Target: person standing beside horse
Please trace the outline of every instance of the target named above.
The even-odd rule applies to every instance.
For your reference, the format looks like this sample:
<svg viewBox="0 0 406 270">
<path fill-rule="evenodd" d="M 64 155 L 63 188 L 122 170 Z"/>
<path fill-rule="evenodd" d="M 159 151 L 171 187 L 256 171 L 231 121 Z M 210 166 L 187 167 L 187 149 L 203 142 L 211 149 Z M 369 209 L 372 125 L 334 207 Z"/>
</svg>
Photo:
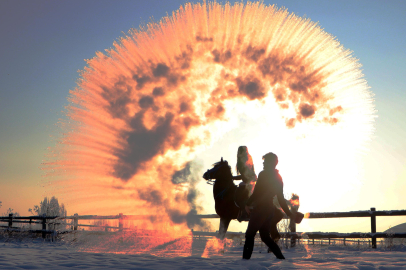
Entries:
<svg viewBox="0 0 406 270">
<path fill-rule="evenodd" d="M 285 259 L 280 249 L 270 236 L 271 223 L 275 210 L 273 199 L 276 194 L 278 201 L 284 212 L 294 220 L 294 214 L 289 209 L 283 194 L 283 182 L 276 167 L 278 163 L 278 158 L 275 154 L 270 152 L 263 156 L 263 169 L 258 176 L 258 179 L 254 189 L 253 193 L 246 203 L 245 210 L 250 214 L 250 218 L 245 236 L 245 243 L 243 253 L 243 259 L 250 259 L 253 251 L 255 235 L 259 229 L 261 240 L 265 243 L 278 259 Z"/>
</svg>

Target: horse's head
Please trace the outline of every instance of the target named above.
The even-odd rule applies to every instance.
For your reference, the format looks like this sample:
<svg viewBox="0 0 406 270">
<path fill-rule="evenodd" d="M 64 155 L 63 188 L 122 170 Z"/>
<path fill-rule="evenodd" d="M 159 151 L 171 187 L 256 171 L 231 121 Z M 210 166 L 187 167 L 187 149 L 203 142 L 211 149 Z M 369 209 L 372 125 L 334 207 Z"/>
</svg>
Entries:
<svg viewBox="0 0 406 270">
<path fill-rule="evenodd" d="M 220 159 L 222 160 L 214 164 L 212 169 L 208 170 L 204 173 L 203 178 L 209 181 L 213 179 L 224 178 L 224 177 L 228 178 L 232 178 L 231 167 L 229 166 L 227 161 L 223 161 L 223 158 Z"/>
</svg>

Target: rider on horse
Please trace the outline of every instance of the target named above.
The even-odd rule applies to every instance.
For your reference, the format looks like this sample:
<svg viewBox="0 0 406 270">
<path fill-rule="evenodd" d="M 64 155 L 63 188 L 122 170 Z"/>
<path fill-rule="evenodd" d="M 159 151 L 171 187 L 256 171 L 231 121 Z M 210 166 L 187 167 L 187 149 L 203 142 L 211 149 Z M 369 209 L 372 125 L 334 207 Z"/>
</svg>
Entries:
<svg viewBox="0 0 406 270">
<path fill-rule="evenodd" d="M 213 196 L 215 203 L 215 212 L 220 216 L 219 238 L 223 240 L 232 219 L 236 219 L 248 221 L 248 212 L 241 216 L 241 209 L 245 209 L 245 204 L 247 203 L 249 196 L 252 192 L 253 187 L 257 178 L 255 174 L 251 156 L 250 156 L 246 147 L 241 145 L 238 152 L 237 171 L 242 174 L 238 176 L 232 176 L 231 168 L 226 161 L 221 158 L 221 161 L 214 164 L 212 169 L 207 170 L 202 177 L 207 180 L 207 183 L 213 185 Z M 271 225 L 269 230 L 272 238 L 276 241 L 280 238 L 277 228 L 277 223 L 282 219 L 284 215 L 281 210 L 272 205 L 273 209 L 273 215 L 270 223 Z M 243 180 L 239 187 L 234 184 L 232 180 Z"/>
<path fill-rule="evenodd" d="M 241 209 L 237 218 L 238 222 L 244 221 L 248 221 L 249 217 L 247 212 L 245 210 L 245 205 L 248 199 L 251 195 L 254 189 L 257 178 L 254 169 L 253 161 L 251 155 L 250 155 L 246 146 L 239 146 L 237 154 L 237 159 L 236 172 L 242 174 L 232 178 L 235 180 L 242 180 L 235 192 L 234 198 L 235 204 Z"/>
</svg>

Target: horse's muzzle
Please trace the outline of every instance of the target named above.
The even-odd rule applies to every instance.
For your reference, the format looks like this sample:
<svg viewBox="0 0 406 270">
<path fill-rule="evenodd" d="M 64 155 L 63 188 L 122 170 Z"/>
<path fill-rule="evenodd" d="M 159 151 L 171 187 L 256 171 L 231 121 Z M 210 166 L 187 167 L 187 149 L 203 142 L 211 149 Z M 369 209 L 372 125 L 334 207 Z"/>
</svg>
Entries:
<svg viewBox="0 0 406 270">
<path fill-rule="evenodd" d="M 208 170 L 203 174 L 203 178 L 206 180 L 208 180 L 212 179 L 211 176 L 210 171 Z"/>
</svg>

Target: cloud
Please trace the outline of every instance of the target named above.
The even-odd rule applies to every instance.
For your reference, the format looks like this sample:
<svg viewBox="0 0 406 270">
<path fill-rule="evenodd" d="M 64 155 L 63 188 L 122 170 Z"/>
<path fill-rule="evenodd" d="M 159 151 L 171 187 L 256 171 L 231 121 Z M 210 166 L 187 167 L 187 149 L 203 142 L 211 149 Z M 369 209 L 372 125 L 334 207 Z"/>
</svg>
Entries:
<svg viewBox="0 0 406 270">
<path fill-rule="evenodd" d="M 138 195 L 140 199 L 145 201 L 151 204 L 151 205 L 158 206 L 162 205 L 164 201 L 162 191 L 161 191 L 155 188 L 157 187 L 150 186 L 150 187 L 146 189 L 138 190 Z"/>
<path fill-rule="evenodd" d="M 153 90 L 153 95 L 155 96 L 159 96 L 157 97 L 161 96 L 164 96 L 165 94 L 164 89 L 163 91 L 163 87 L 155 87 Z"/>
<path fill-rule="evenodd" d="M 144 117 L 144 113 L 143 110 L 134 116 L 130 121 L 131 131 L 125 131 L 121 133 L 121 136 L 127 144 L 121 149 L 116 149 L 115 155 L 119 158 L 114 168 L 114 172 L 113 175 L 127 182 L 141 167 L 144 162 L 151 159 L 165 149 L 164 145 L 167 139 L 174 131 L 172 124 L 174 118 L 174 114 L 168 113 L 159 119 L 156 124 L 152 129 L 147 129 L 143 123 Z"/>
<path fill-rule="evenodd" d="M 222 63 L 223 64 L 232 58 L 232 54 L 230 50 L 228 50 L 223 53 L 216 49 L 211 52 L 212 53 L 214 62 L 218 63 Z"/>
<path fill-rule="evenodd" d="M 304 103 L 299 106 L 300 111 L 300 115 L 304 117 L 305 119 L 311 117 L 315 114 L 315 106 L 309 105 L 311 104 Z"/>
<path fill-rule="evenodd" d="M 132 75 L 128 78 L 121 74 L 111 81 L 112 87 L 103 86 L 103 97 L 108 105 L 108 112 L 115 118 L 123 120 L 127 127 L 119 135 L 120 146 L 115 149 L 114 154 L 117 159 L 112 175 L 124 181 L 128 181 L 138 173 L 145 163 L 170 150 L 176 150 L 184 144 L 190 129 L 196 126 L 206 125 L 219 120 L 225 120 L 226 112 L 225 102 L 243 97 L 249 100 L 262 100 L 271 93 L 281 109 L 293 108 L 297 115 L 286 121 L 286 126 L 293 129 L 297 123 L 316 118 L 328 124 L 335 124 L 340 118 L 335 114 L 333 120 L 330 115 L 342 112 L 338 109 L 330 109 L 327 105 L 328 98 L 323 94 L 324 81 L 322 72 L 312 68 L 309 62 L 293 53 L 286 53 L 280 48 L 267 52 L 265 47 L 255 45 L 249 42 L 238 47 L 213 47 L 214 37 L 197 34 L 194 43 L 188 43 L 171 59 L 167 61 L 145 60 L 143 66 L 131 69 Z M 203 78 L 191 76 L 202 64 L 210 66 L 209 70 L 219 69 L 219 76 L 216 80 L 217 87 L 208 94 L 207 103 L 197 111 L 194 104 L 200 91 L 207 91 L 208 87 L 198 90 L 192 87 L 194 81 Z M 192 146 L 194 142 L 190 141 L 187 145 Z M 199 77 L 212 75 L 208 73 Z M 320 116 L 324 111 L 326 115 Z"/>
<path fill-rule="evenodd" d="M 103 91 L 101 95 L 104 99 L 108 101 L 108 106 L 105 107 L 109 111 L 113 118 L 122 118 L 127 116 L 129 112 L 128 105 L 133 103 L 131 96 L 132 90 L 131 86 L 127 85 L 124 78 L 120 78 L 120 80 L 114 84 L 114 86 L 110 88 L 105 86 L 100 87 Z"/>
<path fill-rule="evenodd" d="M 180 170 L 174 172 L 171 179 L 172 183 L 176 184 L 187 183 L 194 184 L 198 182 L 201 178 L 200 174 L 199 174 L 202 169 L 202 165 L 200 162 L 196 161 L 190 161 L 192 162 L 187 162 L 184 167 Z"/>
<path fill-rule="evenodd" d="M 145 96 L 141 97 L 138 103 L 139 103 L 139 104 L 142 109 L 146 109 L 150 107 L 154 104 L 154 101 L 153 97 L 149 96 Z"/>
<path fill-rule="evenodd" d="M 189 186 L 186 198 L 189 205 L 190 210 L 184 218 L 189 228 L 193 228 L 196 226 L 201 229 L 206 228 L 210 228 L 210 224 L 205 221 L 201 219 L 196 217 L 198 209 L 200 209 L 196 202 L 199 192 L 196 188 L 196 184 L 200 181 L 202 173 L 203 166 L 199 161 L 195 160 L 185 164 L 184 168 L 175 172 L 172 176 L 172 183 L 179 184 L 188 183 Z M 179 216 L 176 211 L 169 213 L 173 220 L 179 220 Z"/>
<path fill-rule="evenodd" d="M 143 88 L 145 84 L 151 81 L 151 78 L 148 76 L 140 76 L 137 74 L 133 76 L 134 81 L 135 80 L 137 84 L 136 88 L 139 90 Z"/>
<path fill-rule="evenodd" d="M 169 72 L 169 68 L 166 64 L 160 63 L 154 68 L 153 69 L 153 75 L 156 77 L 165 77 L 167 76 Z"/>
<path fill-rule="evenodd" d="M 238 87 L 239 93 L 247 97 L 248 97 L 249 100 L 260 99 L 266 96 L 266 92 L 259 79 L 254 77 L 248 77 L 244 79 L 237 78 L 236 82 Z"/>
</svg>

